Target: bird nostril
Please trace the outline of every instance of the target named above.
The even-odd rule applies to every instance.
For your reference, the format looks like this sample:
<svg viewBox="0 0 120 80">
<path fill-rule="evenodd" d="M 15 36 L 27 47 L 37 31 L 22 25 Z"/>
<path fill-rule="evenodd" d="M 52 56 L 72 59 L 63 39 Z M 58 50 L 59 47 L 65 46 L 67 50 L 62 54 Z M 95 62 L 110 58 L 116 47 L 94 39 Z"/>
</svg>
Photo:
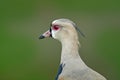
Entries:
<svg viewBox="0 0 120 80">
<path fill-rule="evenodd" d="M 48 35 L 49 33 L 50 32 L 45 33 Z"/>
</svg>

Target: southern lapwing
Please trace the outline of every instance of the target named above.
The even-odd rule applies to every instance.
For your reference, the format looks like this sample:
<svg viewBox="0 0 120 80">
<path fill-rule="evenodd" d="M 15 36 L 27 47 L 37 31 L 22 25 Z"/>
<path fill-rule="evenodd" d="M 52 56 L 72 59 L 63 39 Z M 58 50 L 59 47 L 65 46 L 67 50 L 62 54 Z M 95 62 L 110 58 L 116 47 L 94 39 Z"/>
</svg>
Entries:
<svg viewBox="0 0 120 80">
<path fill-rule="evenodd" d="M 102 75 L 95 71 L 90 68 L 84 63 L 79 54 L 79 46 L 80 44 L 78 39 L 78 35 L 77 31 L 78 31 L 84 36 L 78 28 L 74 22 L 68 19 L 56 19 L 58 20 L 54 20 L 51 24 L 51 26 L 49 30 L 42 34 L 39 38 L 42 39 L 47 37 L 51 37 L 55 39 L 60 41 L 62 45 L 61 57 L 59 69 L 56 77 L 55 80 L 106 80 L 106 78 L 102 76 Z"/>
</svg>

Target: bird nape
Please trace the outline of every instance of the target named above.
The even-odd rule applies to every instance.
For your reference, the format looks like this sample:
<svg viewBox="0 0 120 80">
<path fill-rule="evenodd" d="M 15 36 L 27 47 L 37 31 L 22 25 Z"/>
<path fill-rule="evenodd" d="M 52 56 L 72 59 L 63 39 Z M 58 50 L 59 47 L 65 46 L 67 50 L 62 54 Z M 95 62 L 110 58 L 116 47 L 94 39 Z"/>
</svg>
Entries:
<svg viewBox="0 0 120 80">
<path fill-rule="evenodd" d="M 51 24 L 51 26 L 49 30 L 42 34 L 39 38 L 40 39 L 46 38 L 47 37 L 51 37 L 61 42 L 62 46 L 61 57 L 59 69 L 56 77 L 55 80 L 106 80 L 106 78 L 102 76 L 102 75 L 97 72 L 93 70 L 84 63 L 79 54 L 79 43 L 80 45 L 78 38 L 78 34 L 77 32 L 78 30 L 83 37 L 84 35 L 78 28 L 74 22 L 68 19 L 66 19 L 62 18 L 64 19 L 60 19 L 54 20 Z"/>
</svg>

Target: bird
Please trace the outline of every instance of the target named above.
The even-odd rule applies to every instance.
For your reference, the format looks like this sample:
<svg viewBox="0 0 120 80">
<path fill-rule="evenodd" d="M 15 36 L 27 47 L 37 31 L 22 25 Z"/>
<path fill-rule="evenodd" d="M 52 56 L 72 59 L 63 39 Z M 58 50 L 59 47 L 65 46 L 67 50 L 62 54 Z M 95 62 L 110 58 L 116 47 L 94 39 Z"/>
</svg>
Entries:
<svg viewBox="0 0 120 80">
<path fill-rule="evenodd" d="M 79 41 L 78 32 L 84 36 L 83 34 L 73 21 L 72 21 L 69 19 L 63 18 L 59 18 L 61 19 L 57 19 L 53 21 L 52 22 L 50 25 L 50 29 L 48 30 L 44 33 L 39 36 L 39 39 L 47 38 L 48 37 L 52 37 L 52 38 L 57 40 L 61 43 L 62 47 L 61 54 L 60 64 L 58 70 L 58 72 L 55 78 L 55 80 L 107 80 L 106 78 L 99 73 L 87 66 L 83 60 L 81 58 L 79 54 L 79 48 L 81 45 Z"/>
</svg>

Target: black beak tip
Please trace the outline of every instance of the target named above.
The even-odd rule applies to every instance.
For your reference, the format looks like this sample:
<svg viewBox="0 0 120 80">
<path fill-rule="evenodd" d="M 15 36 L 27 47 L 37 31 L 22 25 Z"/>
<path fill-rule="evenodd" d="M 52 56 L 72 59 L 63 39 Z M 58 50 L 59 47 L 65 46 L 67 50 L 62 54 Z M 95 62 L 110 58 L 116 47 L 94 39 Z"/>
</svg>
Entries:
<svg viewBox="0 0 120 80">
<path fill-rule="evenodd" d="M 46 37 L 42 35 L 38 38 L 41 39 L 45 38 Z"/>
</svg>

